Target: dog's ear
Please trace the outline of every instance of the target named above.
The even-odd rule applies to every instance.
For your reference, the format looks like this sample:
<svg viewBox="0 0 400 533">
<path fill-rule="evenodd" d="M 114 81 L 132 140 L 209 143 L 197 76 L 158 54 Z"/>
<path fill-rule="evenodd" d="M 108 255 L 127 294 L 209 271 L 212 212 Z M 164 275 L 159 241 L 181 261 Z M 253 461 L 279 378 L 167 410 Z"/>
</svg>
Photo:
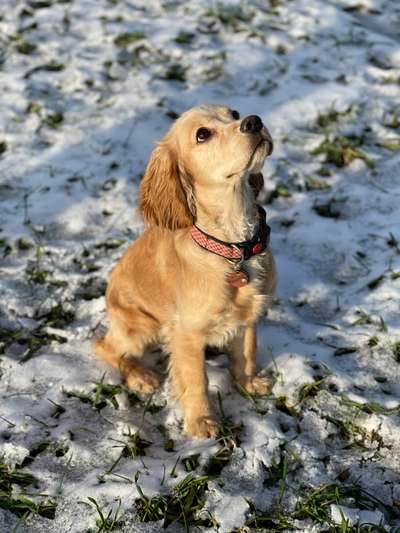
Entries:
<svg viewBox="0 0 400 533">
<path fill-rule="evenodd" d="M 139 208 L 146 223 L 173 230 L 191 226 L 194 222 L 194 218 L 188 204 L 187 194 L 189 186 L 186 182 L 183 184 L 176 157 L 167 143 L 162 142 L 154 149 L 147 166 L 146 171 L 141 183 L 139 203 Z"/>
</svg>

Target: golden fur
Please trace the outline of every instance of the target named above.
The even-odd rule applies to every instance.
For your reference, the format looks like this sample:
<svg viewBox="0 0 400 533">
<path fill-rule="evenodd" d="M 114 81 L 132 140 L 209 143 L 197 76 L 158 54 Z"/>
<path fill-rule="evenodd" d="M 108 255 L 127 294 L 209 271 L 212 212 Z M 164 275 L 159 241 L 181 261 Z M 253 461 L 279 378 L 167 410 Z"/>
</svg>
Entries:
<svg viewBox="0 0 400 533">
<path fill-rule="evenodd" d="M 274 261 L 269 250 L 247 261 L 245 266 L 251 282 L 238 290 L 227 282 L 226 276 L 233 268 L 227 260 L 202 249 L 190 237 L 190 227 L 195 222 L 203 230 L 221 240 L 235 242 L 249 239 L 257 229 L 258 218 L 254 192 L 260 189 L 260 171 L 266 157 L 272 149 L 272 141 L 265 127 L 258 133 L 244 133 L 240 131 L 241 120 L 235 120 L 228 108 L 221 106 L 202 106 L 190 110 L 182 115 L 152 153 L 141 185 L 139 206 L 148 228 L 129 248 L 113 270 L 106 294 L 109 328 L 105 337 L 96 341 L 95 350 L 98 356 L 120 370 L 129 389 L 149 394 L 161 383 L 158 374 L 140 364 L 140 359 L 149 345 L 158 344 L 170 355 L 169 369 L 175 395 L 179 400 L 184 412 L 184 430 L 194 437 L 208 437 L 217 435 L 218 425 L 209 403 L 205 365 L 205 346 L 210 345 L 223 347 L 231 354 L 233 379 L 249 392 L 262 394 L 268 391 L 267 379 L 256 376 L 256 323 L 275 288 L 276 280 Z M 196 141 L 196 132 L 205 126 L 212 136 L 204 142 Z"/>
</svg>

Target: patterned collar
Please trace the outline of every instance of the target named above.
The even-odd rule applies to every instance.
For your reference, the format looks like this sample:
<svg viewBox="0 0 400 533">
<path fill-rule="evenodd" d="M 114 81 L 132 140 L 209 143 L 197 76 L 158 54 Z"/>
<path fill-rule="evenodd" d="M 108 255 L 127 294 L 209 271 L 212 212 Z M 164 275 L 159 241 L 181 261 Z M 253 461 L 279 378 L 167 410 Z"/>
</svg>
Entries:
<svg viewBox="0 0 400 533">
<path fill-rule="evenodd" d="M 191 229 L 191 234 L 192 238 L 200 247 L 229 260 L 240 263 L 247 260 L 256 255 L 263 253 L 267 248 L 269 243 L 271 230 L 266 221 L 266 212 L 261 206 L 257 205 L 259 216 L 258 230 L 250 240 L 234 243 L 222 241 L 206 233 L 195 225 Z"/>
</svg>

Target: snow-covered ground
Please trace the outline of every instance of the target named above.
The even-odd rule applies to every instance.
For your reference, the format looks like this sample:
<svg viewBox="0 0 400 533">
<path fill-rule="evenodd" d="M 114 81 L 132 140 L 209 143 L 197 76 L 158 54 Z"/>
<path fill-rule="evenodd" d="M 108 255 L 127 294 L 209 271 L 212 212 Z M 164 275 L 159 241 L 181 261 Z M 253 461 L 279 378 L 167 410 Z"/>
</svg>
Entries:
<svg viewBox="0 0 400 533">
<path fill-rule="evenodd" d="M 364 531 L 396 531 L 400 524 L 400 5 L 397 0 L 258 0 L 238 2 L 163 0 L 0 0 L 0 531 L 48 532 L 121 531 L 160 531 L 163 522 L 146 521 L 138 485 L 147 497 L 160 496 L 177 494 L 174 512 L 189 499 L 174 487 L 188 476 L 217 475 L 198 483 L 199 515 L 186 509 L 186 523 L 204 518 L 197 530 L 226 532 L 258 526 L 263 531 L 310 531 L 357 531 L 361 523 L 375 523 Z M 259 113 L 272 133 L 276 149 L 264 168 L 266 186 L 260 197 L 267 209 L 280 280 L 277 299 L 260 327 L 259 362 L 276 380 L 271 398 L 244 398 L 230 386 L 225 355 L 209 359 L 210 388 L 225 417 L 225 437 L 219 442 L 190 440 L 181 433 L 179 409 L 168 398 L 167 385 L 151 399 L 130 397 L 119 386 L 119 374 L 94 359 L 89 346 L 95 332 L 105 321 L 103 290 L 113 264 L 143 227 L 135 209 L 137 188 L 153 143 L 164 134 L 177 114 L 202 102 L 222 102 L 244 114 Z M 181 520 L 170 527 L 171 532 L 193 528 Z M 38 514 L 25 512 L 36 501 Z M 23 481 L 17 477 L 28 473 L 36 477 Z M 107 519 L 103 526 L 96 504 Z M 48 513 L 42 506 L 51 501 Z"/>
</svg>

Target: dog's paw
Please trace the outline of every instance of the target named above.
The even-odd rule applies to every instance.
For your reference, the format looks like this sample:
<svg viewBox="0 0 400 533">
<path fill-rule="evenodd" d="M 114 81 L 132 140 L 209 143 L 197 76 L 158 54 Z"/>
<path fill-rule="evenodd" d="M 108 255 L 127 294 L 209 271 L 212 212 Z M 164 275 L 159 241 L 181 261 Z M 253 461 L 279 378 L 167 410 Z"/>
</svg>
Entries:
<svg viewBox="0 0 400 533">
<path fill-rule="evenodd" d="M 210 417 L 200 417 L 196 418 L 186 418 L 184 428 L 186 433 L 193 437 L 200 438 L 211 438 L 216 437 L 219 431 L 219 426 L 217 421 Z"/>
<path fill-rule="evenodd" d="M 160 386 L 161 382 L 161 377 L 155 371 L 145 368 L 133 368 L 130 372 L 125 374 L 124 379 L 124 383 L 130 391 L 139 393 L 144 394 L 151 394 Z"/>
<path fill-rule="evenodd" d="M 271 393 L 272 387 L 272 383 L 268 377 L 256 376 L 252 376 L 254 377 L 247 378 L 245 382 L 241 385 L 249 394 L 260 395 L 267 395 Z"/>
</svg>

